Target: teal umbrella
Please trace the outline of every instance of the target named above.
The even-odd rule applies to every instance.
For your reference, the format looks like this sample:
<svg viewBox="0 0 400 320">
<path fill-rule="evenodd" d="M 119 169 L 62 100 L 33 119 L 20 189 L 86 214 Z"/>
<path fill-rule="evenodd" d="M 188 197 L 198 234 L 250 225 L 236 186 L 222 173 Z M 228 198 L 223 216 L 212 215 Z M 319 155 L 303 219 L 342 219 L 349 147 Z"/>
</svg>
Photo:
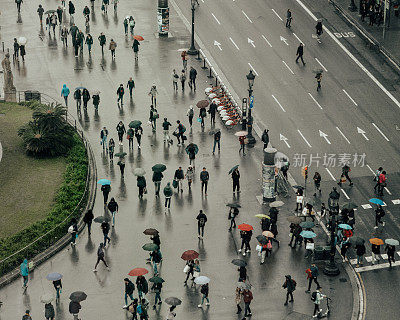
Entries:
<svg viewBox="0 0 400 320">
<path fill-rule="evenodd" d="M 373 198 L 368 201 L 374 204 L 380 205 L 384 205 L 384 203 L 381 199 Z"/>
<path fill-rule="evenodd" d="M 166 166 L 163 164 L 157 164 L 152 167 L 152 171 L 157 172 L 162 172 L 166 170 Z"/>
<path fill-rule="evenodd" d="M 140 120 L 134 120 L 130 122 L 129 125 L 130 128 L 134 128 L 134 129 L 139 127 L 142 123 Z"/>
<path fill-rule="evenodd" d="M 302 231 L 300 234 L 301 237 L 306 238 L 312 238 L 316 237 L 316 234 L 314 232 L 310 231 Z"/>
<path fill-rule="evenodd" d="M 236 165 L 230 169 L 228 173 L 228 174 L 232 174 L 234 170 L 236 170 L 239 166 L 240 165 Z"/>
<path fill-rule="evenodd" d="M 197 154 L 199 150 L 198 146 L 196 144 L 192 143 L 190 143 L 185 149 L 186 153 L 189 154 L 192 149 L 196 155 Z"/>
<path fill-rule="evenodd" d="M 339 228 L 346 230 L 351 230 L 352 228 L 350 225 L 346 224 L 339 224 L 338 227 Z"/>
<path fill-rule="evenodd" d="M 147 281 L 154 283 L 162 283 L 166 281 L 160 277 L 156 276 L 155 276 L 151 278 Z"/>
<path fill-rule="evenodd" d="M 115 157 L 119 157 L 122 158 L 126 156 L 128 154 L 125 152 L 121 152 L 114 154 Z"/>
<path fill-rule="evenodd" d="M 142 249 L 146 251 L 154 251 L 158 249 L 158 245 L 157 245 L 153 243 L 148 243 L 144 245 L 143 245 Z"/>
<path fill-rule="evenodd" d="M 386 244 L 395 246 L 399 245 L 399 241 L 394 239 L 386 239 L 385 242 Z"/>
<path fill-rule="evenodd" d="M 111 183 L 111 181 L 107 179 L 101 179 L 96 183 L 103 185 L 110 185 Z"/>
</svg>

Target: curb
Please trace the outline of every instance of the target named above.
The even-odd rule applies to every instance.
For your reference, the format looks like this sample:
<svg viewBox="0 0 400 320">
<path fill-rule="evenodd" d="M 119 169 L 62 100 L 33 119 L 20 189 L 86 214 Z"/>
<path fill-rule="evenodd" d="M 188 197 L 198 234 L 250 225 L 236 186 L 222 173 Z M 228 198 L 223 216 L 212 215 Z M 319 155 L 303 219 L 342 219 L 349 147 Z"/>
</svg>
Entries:
<svg viewBox="0 0 400 320">
<path fill-rule="evenodd" d="M 83 213 L 86 213 L 88 209 L 92 209 L 95 201 L 97 188 L 96 189 L 97 174 L 97 170 L 94 155 L 91 147 L 88 141 L 85 139 L 82 131 L 75 127 L 76 131 L 81 137 L 86 149 L 87 153 L 88 159 L 87 190 L 87 201 L 85 207 L 80 209 L 81 211 L 81 216 L 78 222 L 78 234 L 82 232 L 86 224 L 83 221 Z M 71 237 L 68 233 L 65 235 L 53 245 L 37 255 L 32 259 L 29 260 L 33 262 L 34 266 L 30 271 L 30 272 L 34 270 L 39 265 L 46 261 L 67 246 L 70 242 Z M 4 275 L 0 279 L 0 289 L 14 281 L 20 277 L 20 271 L 19 266 L 12 271 Z M 70 125 L 74 126 L 73 124 Z"/>
</svg>

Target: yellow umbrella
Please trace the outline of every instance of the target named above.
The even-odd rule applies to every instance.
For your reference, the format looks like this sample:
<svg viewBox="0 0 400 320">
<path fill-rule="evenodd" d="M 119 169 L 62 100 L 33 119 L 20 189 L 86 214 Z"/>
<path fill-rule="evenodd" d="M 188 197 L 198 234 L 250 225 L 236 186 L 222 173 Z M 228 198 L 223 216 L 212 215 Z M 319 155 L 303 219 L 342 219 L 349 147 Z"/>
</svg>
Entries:
<svg viewBox="0 0 400 320">
<path fill-rule="evenodd" d="M 271 218 L 267 215 L 263 214 L 258 214 L 256 215 L 254 216 L 261 219 L 264 218 L 270 219 Z"/>
</svg>

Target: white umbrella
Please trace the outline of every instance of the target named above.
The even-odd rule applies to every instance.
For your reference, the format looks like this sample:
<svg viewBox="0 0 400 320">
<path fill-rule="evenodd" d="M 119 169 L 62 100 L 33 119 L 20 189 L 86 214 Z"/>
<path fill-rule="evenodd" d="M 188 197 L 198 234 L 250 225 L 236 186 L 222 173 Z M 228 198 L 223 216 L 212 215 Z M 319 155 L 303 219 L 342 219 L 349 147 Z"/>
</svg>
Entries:
<svg viewBox="0 0 400 320">
<path fill-rule="evenodd" d="M 18 40 L 17 40 L 20 45 L 25 45 L 27 43 L 27 39 L 24 37 L 19 37 Z"/>
<path fill-rule="evenodd" d="M 211 101 L 215 104 L 219 104 L 220 102 L 221 101 L 217 98 L 215 98 Z"/>
<path fill-rule="evenodd" d="M 182 48 L 177 50 L 179 52 L 187 51 L 189 50 L 185 48 Z"/>
<path fill-rule="evenodd" d="M 217 107 L 217 110 L 220 111 L 224 109 L 224 107 L 225 106 L 221 105 Z"/>
<path fill-rule="evenodd" d="M 247 136 L 248 132 L 246 131 L 239 131 L 235 133 L 235 136 L 239 137 L 242 136 Z"/>
<path fill-rule="evenodd" d="M 213 99 L 217 97 L 218 96 L 214 93 L 211 93 L 208 97 L 209 99 Z"/>
<path fill-rule="evenodd" d="M 207 95 L 210 94 L 211 91 L 213 90 L 212 87 L 209 87 L 205 89 L 205 92 Z"/>
<path fill-rule="evenodd" d="M 209 278 L 205 276 L 198 276 L 200 277 L 196 277 L 194 281 L 197 284 L 201 285 L 206 284 L 210 282 L 210 278 Z"/>
<path fill-rule="evenodd" d="M 221 118 L 223 119 L 221 120 L 226 121 L 230 119 L 230 116 L 225 116 Z"/>
<path fill-rule="evenodd" d="M 40 301 L 45 304 L 50 303 L 54 300 L 54 298 L 53 294 L 49 293 L 47 293 L 43 294 L 40 298 Z"/>
<path fill-rule="evenodd" d="M 224 123 L 228 126 L 234 125 L 233 124 L 235 123 L 231 120 L 229 120 Z"/>
<path fill-rule="evenodd" d="M 281 201 L 277 200 L 279 201 L 275 201 L 269 204 L 270 207 L 276 207 L 274 208 L 279 207 L 280 207 L 284 205 L 284 203 L 285 202 Z"/>
</svg>

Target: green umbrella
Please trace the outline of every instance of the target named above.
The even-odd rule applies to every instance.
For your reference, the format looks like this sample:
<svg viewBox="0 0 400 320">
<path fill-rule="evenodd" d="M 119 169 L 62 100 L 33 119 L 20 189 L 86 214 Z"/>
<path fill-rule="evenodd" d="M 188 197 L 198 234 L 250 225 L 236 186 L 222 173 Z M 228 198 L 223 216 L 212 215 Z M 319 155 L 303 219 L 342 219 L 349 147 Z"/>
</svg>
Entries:
<svg viewBox="0 0 400 320">
<path fill-rule="evenodd" d="M 125 152 L 121 152 L 114 154 L 115 157 L 119 157 L 122 158 L 126 156 L 128 154 Z"/>
<path fill-rule="evenodd" d="M 52 10 L 48 10 L 44 13 L 47 14 L 51 14 L 56 12 L 56 10 L 50 9 Z"/>
<path fill-rule="evenodd" d="M 147 281 L 154 283 L 162 283 L 166 281 L 160 277 L 156 276 L 155 276 L 151 278 Z"/>
<path fill-rule="evenodd" d="M 299 224 L 300 226 L 301 227 L 306 229 L 313 228 L 315 226 L 314 222 L 310 221 L 304 221 Z"/>
<path fill-rule="evenodd" d="M 130 122 L 129 125 L 130 128 L 134 128 L 134 129 L 139 127 L 142 123 L 140 120 L 134 120 Z"/>
<path fill-rule="evenodd" d="M 152 171 L 157 172 L 162 172 L 166 170 L 166 166 L 163 164 L 157 164 L 152 167 Z"/>
<path fill-rule="evenodd" d="M 357 208 L 358 206 L 352 202 L 347 202 L 343 204 L 342 209 L 342 210 L 345 209 L 351 210 Z"/>
<path fill-rule="evenodd" d="M 234 170 L 236 170 L 239 166 L 240 165 L 236 165 L 230 169 L 228 173 L 228 174 L 232 174 Z"/>
<path fill-rule="evenodd" d="M 185 149 L 186 153 L 189 154 L 190 150 L 193 149 L 195 154 L 197 154 L 199 150 L 198 146 L 196 144 L 192 143 L 190 143 Z"/>
<path fill-rule="evenodd" d="M 145 175 L 146 173 L 144 169 L 140 168 L 135 168 L 133 172 L 135 176 L 140 176 L 140 177 Z"/>
<path fill-rule="evenodd" d="M 365 240 L 358 236 L 354 236 L 349 238 L 349 242 L 354 245 L 355 245 L 355 246 L 364 244 Z"/>
<path fill-rule="evenodd" d="M 108 217 L 103 216 L 99 216 L 95 218 L 94 217 L 94 222 L 98 223 L 109 222 L 110 222 L 110 218 Z"/>
<path fill-rule="evenodd" d="M 226 206 L 233 208 L 241 208 L 241 205 L 237 203 L 233 203 L 235 202 L 226 204 Z"/>
<path fill-rule="evenodd" d="M 386 239 L 385 242 L 386 244 L 395 246 L 399 245 L 399 241 L 394 239 Z"/>
<path fill-rule="evenodd" d="M 148 251 L 154 251 L 158 249 L 158 245 L 157 245 L 153 243 L 148 243 L 144 245 L 143 245 L 142 249 Z"/>
</svg>

